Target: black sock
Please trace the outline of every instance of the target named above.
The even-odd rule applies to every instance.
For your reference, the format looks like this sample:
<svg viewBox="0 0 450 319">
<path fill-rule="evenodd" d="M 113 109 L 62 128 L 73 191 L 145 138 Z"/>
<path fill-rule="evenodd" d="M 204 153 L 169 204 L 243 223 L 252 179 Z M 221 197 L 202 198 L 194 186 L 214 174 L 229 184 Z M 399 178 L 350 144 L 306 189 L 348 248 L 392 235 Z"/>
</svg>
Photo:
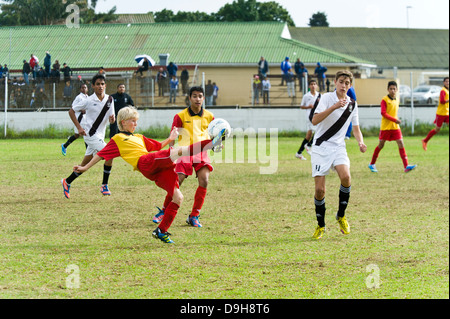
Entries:
<svg viewBox="0 0 450 319">
<path fill-rule="evenodd" d="M 81 175 L 82 175 L 82 173 L 78 173 L 74 172 L 66 179 L 66 183 L 70 185 L 73 181 Z"/>
<path fill-rule="evenodd" d="M 325 198 L 321 199 L 323 200 L 318 200 L 315 198 L 314 197 L 315 204 L 315 208 L 316 216 L 318 223 L 320 227 L 325 227 L 325 214 L 326 210 L 325 203 Z"/>
<path fill-rule="evenodd" d="M 347 207 L 350 196 L 351 186 L 347 187 L 345 187 L 341 185 L 340 187 L 339 198 L 339 207 L 338 214 L 337 212 L 338 217 L 344 217 L 345 215 L 345 211 Z"/>
<path fill-rule="evenodd" d="M 64 145 L 65 148 L 67 148 L 71 143 L 77 139 L 78 138 L 74 136 L 76 135 L 71 135 L 73 136 L 70 136 Z"/>
<path fill-rule="evenodd" d="M 314 139 L 314 134 L 313 134 L 307 145 L 309 146 L 307 147 L 311 147 Z"/>
<path fill-rule="evenodd" d="M 108 184 L 109 177 L 111 172 L 112 166 L 110 166 L 104 165 L 103 182 L 103 184 Z"/>
<path fill-rule="evenodd" d="M 305 147 L 305 146 L 308 142 L 307 138 L 306 140 L 305 138 L 302 143 L 300 148 L 299 149 L 297 153 L 300 154 L 302 153 Z"/>
</svg>

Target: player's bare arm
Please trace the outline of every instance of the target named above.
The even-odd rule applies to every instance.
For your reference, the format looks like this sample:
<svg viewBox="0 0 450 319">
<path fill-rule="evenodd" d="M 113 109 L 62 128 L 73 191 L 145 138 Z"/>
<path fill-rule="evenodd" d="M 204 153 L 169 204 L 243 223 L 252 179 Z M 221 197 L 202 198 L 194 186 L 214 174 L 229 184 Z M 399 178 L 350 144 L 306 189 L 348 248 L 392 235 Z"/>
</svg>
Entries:
<svg viewBox="0 0 450 319">
<path fill-rule="evenodd" d="M 83 173 L 87 171 L 90 168 L 103 159 L 103 158 L 97 155 L 95 155 L 85 166 L 77 165 L 74 166 L 74 171 L 77 173 Z"/>
<path fill-rule="evenodd" d="M 79 135 L 85 136 L 87 135 L 85 131 L 81 126 L 80 123 L 79 123 L 74 110 L 71 107 L 69 111 L 69 116 L 77 129 Z"/>
<path fill-rule="evenodd" d="M 164 140 L 161 144 L 162 147 L 160 148 L 163 148 L 168 145 L 172 146 L 174 145 L 174 141 L 178 138 L 179 133 L 178 132 L 178 128 L 174 127 L 171 132 L 168 139 Z"/>
<path fill-rule="evenodd" d="M 361 131 L 359 125 L 355 126 L 353 126 L 353 132 L 354 136 L 357 141 L 359 145 L 360 150 L 363 154 L 364 153 L 367 151 L 367 147 L 364 143 L 363 136 Z"/>
</svg>

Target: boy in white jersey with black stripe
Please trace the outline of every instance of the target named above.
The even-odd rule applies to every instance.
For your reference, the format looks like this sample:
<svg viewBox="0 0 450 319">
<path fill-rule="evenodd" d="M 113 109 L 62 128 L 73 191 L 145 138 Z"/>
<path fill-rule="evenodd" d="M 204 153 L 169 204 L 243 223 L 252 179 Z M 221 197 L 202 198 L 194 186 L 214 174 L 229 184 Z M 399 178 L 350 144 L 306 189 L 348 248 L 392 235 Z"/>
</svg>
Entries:
<svg viewBox="0 0 450 319">
<path fill-rule="evenodd" d="M 81 165 L 82 166 L 86 165 L 93 157 L 98 152 L 103 149 L 106 145 L 104 140 L 105 136 L 106 125 L 115 122 L 114 99 L 106 94 L 106 85 L 105 76 L 98 74 L 92 78 L 92 82 L 94 89 L 94 94 L 83 100 L 79 100 L 79 104 L 74 104 L 68 112 L 79 133 L 83 137 L 87 147 L 85 155 Z M 100 192 L 104 195 L 111 195 L 108 186 L 108 181 L 112 166 L 112 160 L 105 162 L 104 167 L 103 181 Z M 70 198 L 69 190 L 72 182 L 82 174 L 74 171 L 68 178 L 61 180 L 65 197 Z M 75 112 L 86 111 L 81 126 L 76 117 Z"/>
<path fill-rule="evenodd" d="M 345 136 L 351 121 L 355 138 L 359 144 L 359 148 L 362 153 L 366 152 L 367 147 L 364 143 L 362 134 L 359 125 L 358 109 L 356 101 L 347 96 L 347 92 L 352 85 L 353 77 L 351 72 L 345 70 L 337 72 L 335 79 L 336 92 L 328 93 L 323 94 L 312 118 L 312 124 L 316 126 L 316 130 L 313 143 L 311 156 L 312 174 L 315 180 L 315 208 L 318 225 L 313 237 L 317 239 L 321 238 L 325 231 L 325 178 L 329 173 L 330 169 L 334 169 L 337 173 L 341 183 L 339 195 L 339 209 L 336 216 L 338 222 L 342 233 L 347 235 L 350 231 L 350 227 L 345 217 L 345 213 L 350 195 L 351 186 L 350 163 L 346 149 Z"/>
</svg>

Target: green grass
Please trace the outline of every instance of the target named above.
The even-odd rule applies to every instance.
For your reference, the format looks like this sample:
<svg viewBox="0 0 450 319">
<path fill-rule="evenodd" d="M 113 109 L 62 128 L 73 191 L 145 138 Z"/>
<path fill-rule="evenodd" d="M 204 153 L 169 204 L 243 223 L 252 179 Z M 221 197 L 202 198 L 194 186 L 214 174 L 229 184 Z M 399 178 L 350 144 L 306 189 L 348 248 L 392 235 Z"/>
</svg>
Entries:
<svg viewBox="0 0 450 319">
<path fill-rule="evenodd" d="M 150 232 L 156 227 L 150 220 L 164 199 L 164 192 L 142 176 L 121 159 L 115 160 L 110 181 L 111 197 L 103 197 L 99 194 L 103 166 L 99 164 L 72 184 L 70 201 L 64 198 L 59 180 L 70 175 L 73 165 L 79 163 L 84 153 L 84 145 L 79 139 L 70 146 L 66 158 L 60 154 L 61 139 L 20 139 L 0 140 L 0 298 L 231 298 L 320 299 L 449 298 L 449 140 L 447 135 L 439 134 L 430 141 L 428 151 L 422 151 L 420 137 L 404 137 L 410 163 L 419 165 L 415 171 L 404 174 L 396 143 L 387 143 L 377 162 L 378 174 L 371 173 L 367 167 L 377 142 L 376 137 L 366 138 L 368 152 L 361 155 L 353 138 L 347 142 L 352 174 L 352 191 L 347 215 L 352 231 L 348 236 L 341 235 L 333 217 L 337 209 L 339 181 L 334 172 L 327 179 L 327 234 L 319 241 L 310 238 L 316 226 L 313 200 L 314 186 L 309 161 L 300 161 L 293 157 L 300 144 L 300 138 L 280 138 L 278 144 L 278 172 L 271 175 L 259 175 L 260 164 L 237 164 L 215 163 L 201 219 L 204 227 L 196 230 L 187 226 L 184 221 L 192 206 L 197 181 L 191 177 L 181 187 L 185 200 L 170 230 L 175 245 L 166 245 L 152 238 Z M 70 265 L 78 265 L 80 272 L 80 288 L 68 288 L 65 281 L 69 275 L 65 270 Z M 366 287 L 369 264 L 379 268 L 380 285 L 379 289 Z"/>
</svg>

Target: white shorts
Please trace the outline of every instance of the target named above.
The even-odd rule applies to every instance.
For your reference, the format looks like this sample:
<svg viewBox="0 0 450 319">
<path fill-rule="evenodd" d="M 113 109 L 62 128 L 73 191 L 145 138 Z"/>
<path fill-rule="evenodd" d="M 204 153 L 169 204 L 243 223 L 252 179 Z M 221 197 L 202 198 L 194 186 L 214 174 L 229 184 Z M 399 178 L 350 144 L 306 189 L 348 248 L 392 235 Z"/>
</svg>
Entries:
<svg viewBox="0 0 450 319">
<path fill-rule="evenodd" d="M 309 119 L 308 117 L 306 125 L 307 127 L 308 132 L 310 130 L 314 132 L 316 131 L 316 126 L 312 124 L 310 120 Z"/>
<path fill-rule="evenodd" d="M 334 169 L 337 165 L 346 165 L 350 168 L 350 163 L 345 146 L 335 147 L 330 147 L 313 145 L 312 148 L 311 158 L 312 172 L 312 177 L 321 176 L 325 176 L 329 174 L 330 169 Z"/>
<path fill-rule="evenodd" d="M 94 135 L 95 136 L 90 137 L 88 136 L 84 136 L 84 140 L 87 146 L 85 156 L 89 156 L 90 155 L 95 156 L 95 154 L 103 149 L 106 145 L 105 141 L 102 139 Z"/>
</svg>

